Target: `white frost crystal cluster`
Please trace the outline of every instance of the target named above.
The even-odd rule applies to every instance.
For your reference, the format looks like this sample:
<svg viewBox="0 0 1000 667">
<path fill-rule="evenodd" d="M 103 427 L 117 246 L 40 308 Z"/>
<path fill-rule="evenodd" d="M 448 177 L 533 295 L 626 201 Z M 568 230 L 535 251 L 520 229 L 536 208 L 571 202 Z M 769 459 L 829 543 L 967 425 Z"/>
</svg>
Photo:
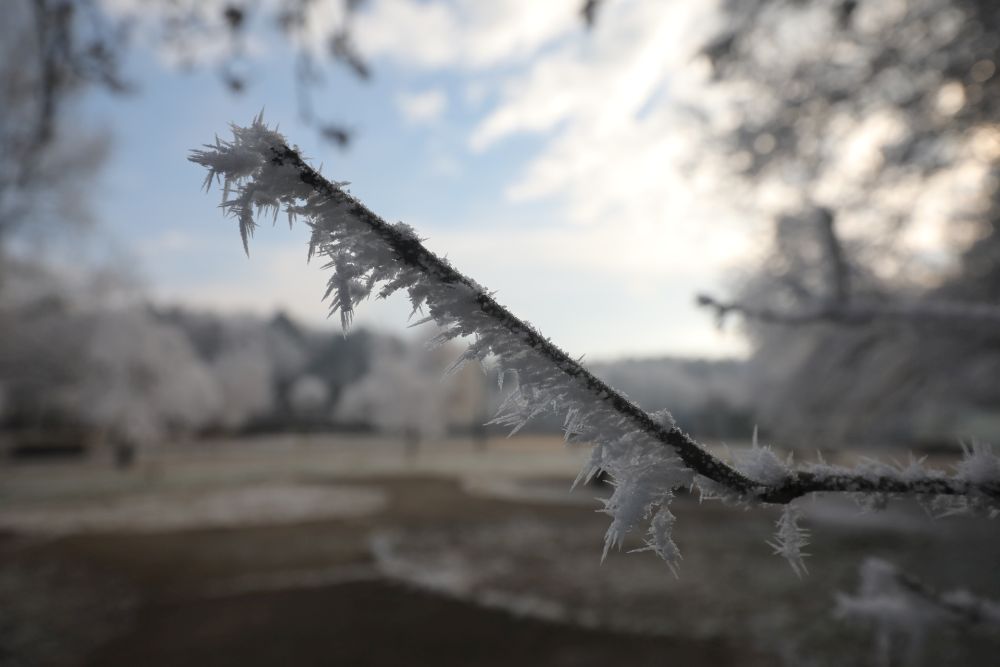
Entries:
<svg viewBox="0 0 1000 667">
<path fill-rule="evenodd" d="M 791 454 L 787 462 L 780 459 L 770 446 L 758 444 L 758 431 L 755 427 L 753 435 L 751 449 L 743 451 L 736 454 L 736 468 L 750 478 L 764 484 L 772 485 L 779 484 L 791 474 Z"/>
<path fill-rule="evenodd" d="M 767 543 L 774 549 L 774 553 L 784 558 L 799 577 L 808 572 L 803 559 L 809 555 L 803 551 L 808 544 L 808 531 L 799 526 L 798 521 L 801 515 L 801 509 L 789 503 L 784 508 L 782 513 L 776 523 L 777 530 L 774 539 Z"/>
</svg>

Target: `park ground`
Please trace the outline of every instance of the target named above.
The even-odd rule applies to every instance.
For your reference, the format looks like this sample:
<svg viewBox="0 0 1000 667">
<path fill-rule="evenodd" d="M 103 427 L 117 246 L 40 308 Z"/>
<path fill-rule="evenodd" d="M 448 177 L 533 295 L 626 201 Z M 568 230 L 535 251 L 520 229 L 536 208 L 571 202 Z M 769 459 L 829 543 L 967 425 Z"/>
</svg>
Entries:
<svg viewBox="0 0 1000 667">
<path fill-rule="evenodd" d="M 201 442 L 148 452 L 128 471 L 95 461 L 5 463 L 0 472 L 0 662 L 5 665 L 587 665 L 696 665 L 865 664 L 871 655 L 871 629 L 846 625 L 833 617 L 835 595 L 856 587 L 857 566 L 865 556 L 881 556 L 944 590 L 962 587 L 1000 598 L 1000 536 L 995 522 L 974 518 L 932 519 L 917 506 L 901 502 L 880 513 L 862 513 L 848 498 L 805 501 L 805 525 L 813 532 L 808 576 L 800 580 L 767 546 L 777 511 L 746 511 L 682 495 L 675 503 L 676 539 L 685 556 L 676 578 L 652 553 L 623 553 L 642 545 L 638 540 L 600 560 L 607 517 L 595 511 L 606 487 L 570 487 L 586 452 L 546 437 L 429 443 L 414 451 L 391 439 L 316 435 Z M 1000 644 L 995 636 L 942 627 L 926 644 L 927 664 L 989 664 Z"/>
</svg>

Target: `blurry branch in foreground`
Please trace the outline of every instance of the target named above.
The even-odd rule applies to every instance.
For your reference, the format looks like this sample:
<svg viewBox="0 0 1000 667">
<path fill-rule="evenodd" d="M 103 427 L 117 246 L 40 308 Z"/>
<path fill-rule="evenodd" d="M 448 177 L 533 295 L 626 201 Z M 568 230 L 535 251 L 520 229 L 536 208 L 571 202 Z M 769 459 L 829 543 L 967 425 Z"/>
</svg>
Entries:
<svg viewBox="0 0 1000 667">
<path fill-rule="evenodd" d="M 604 0 L 584 0 L 580 10 L 581 16 L 585 24 L 588 29 L 593 29 L 597 21 L 598 13 Z"/>
<path fill-rule="evenodd" d="M 760 307 L 737 301 L 723 301 L 707 294 L 700 294 L 695 298 L 698 305 L 713 310 L 720 325 L 728 315 L 737 315 L 767 324 L 795 326 L 817 323 L 829 323 L 845 326 L 865 326 L 877 321 L 900 321 L 920 325 L 935 325 L 947 329 L 962 331 L 971 328 L 1000 328 L 1000 308 L 992 304 L 936 299 L 902 300 L 882 300 L 860 299 L 852 296 L 850 270 L 843 247 L 836 230 L 834 214 L 828 209 L 819 207 L 815 211 L 819 238 L 827 275 L 828 288 L 826 297 L 814 296 L 802 287 L 799 294 L 813 303 L 798 309 L 782 309 L 764 306 Z"/>
<path fill-rule="evenodd" d="M 44 147 L 54 139 L 56 122 L 71 93 L 92 87 L 116 93 L 133 91 L 139 86 L 122 74 L 133 42 L 140 40 L 162 50 L 185 69 L 214 63 L 223 84 L 235 95 L 245 92 L 252 80 L 250 41 L 264 38 L 264 27 L 271 23 L 294 52 L 296 95 L 301 119 L 317 129 L 323 138 L 344 148 L 353 135 L 346 125 L 318 117 L 311 98 L 327 77 L 324 60 L 344 68 L 362 82 L 371 79 L 371 68 L 355 44 L 352 20 L 364 0 L 285 0 L 280 3 L 183 3 L 172 0 L 156 0 L 119 6 L 97 0 L 15 0 L 3 15 L 22 35 L 12 36 L 25 42 L 23 55 L 27 66 L 38 72 L 26 93 L 36 98 L 37 112 L 33 115 L 30 135 L 37 147 Z M 330 26 L 320 25 L 332 15 L 340 18 Z M 317 36 L 322 27 L 327 34 Z"/>
<path fill-rule="evenodd" d="M 245 249 L 261 215 L 274 218 L 284 209 L 290 223 L 302 216 L 312 230 L 309 257 L 322 256 L 332 273 L 327 292 L 332 314 L 339 312 L 343 327 L 349 326 L 356 306 L 373 294 L 382 299 L 400 290 L 408 294 L 414 312 L 428 312 L 418 323 L 433 322 L 443 329 L 431 342 L 442 343 L 461 337 L 473 340 L 453 368 L 470 361 L 497 366 L 501 382 L 507 377 L 515 384 L 492 422 L 513 427 L 513 434 L 539 413 L 554 412 L 564 417 L 565 437 L 595 444 L 579 479 L 584 481 L 605 470 L 615 478 L 615 490 L 604 509 L 613 519 L 605 539 L 605 550 L 622 544 L 626 533 L 648 522 L 647 546 L 674 567 L 680 555 L 670 536 L 675 519 L 668 507 L 676 488 L 697 487 L 703 495 L 743 504 L 769 503 L 787 505 L 774 547 L 798 570 L 802 563 L 803 532 L 797 526 L 798 508 L 789 505 L 795 498 L 819 491 L 854 493 L 875 507 L 894 495 L 915 496 L 938 513 L 981 511 L 1000 513 L 1000 461 L 987 446 L 977 444 L 967 449 L 953 476 L 924 468 L 919 460 L 903 468 L 870 461 L 851 469 L 819 463 L 796 469 L 768 448 L 756 445 L 731 464 L 715 456 L 678 427 L 666 410 L 651 415 L 601 380 L 534 328 L 500 305 L 485 288 L 427 249 L 409 225 L 388 223 L 345 190 L 345 184 L 326 180 L 258 116 L 249 127 L 232 126 L 234 138 L 193 151 L 189 159 L 207 168 L 206 189 L 215 180 L 223 181 L 223 209 L 237 220 Z"/>
<path fill-rule="evenodd" d="M 931 627 L 946 624 L 963 631 L 979 630 L 993 632 L 1000 630 L 1000 602 L 979 597 L 965 590 L 957 590 L 941 593 L 915 577 L 900 571 L 895 565 L 878 558 L 868 558 L 861 564 L 858 591 L 853 595 L 841 593 L 837 595 L 835 614 L 838 618 L 859 623 L 874 630 L 875 640 L 876 664 L 890 664 L 894 649 L 902 649 L 908 658 L 905 663 L 913 663 L 920 654 L 921 645 Z"/>
</svg>

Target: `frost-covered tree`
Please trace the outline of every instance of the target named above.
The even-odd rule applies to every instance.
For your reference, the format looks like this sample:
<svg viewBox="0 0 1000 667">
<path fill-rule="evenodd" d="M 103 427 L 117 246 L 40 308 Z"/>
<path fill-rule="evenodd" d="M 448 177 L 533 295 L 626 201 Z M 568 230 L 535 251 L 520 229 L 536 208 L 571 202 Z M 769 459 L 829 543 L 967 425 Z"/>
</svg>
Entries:
<svg viewBox="0 0 1000 667">
<path fill-rule="evenodd" d="M 305 374 L 294 380 L 289 389 L 289 403 L 292 409 L 297 415 L 304 416 L 316 415 L 329 407 L 330 393 L 328 385 L 319 377 L 309 374 Z"/>
<path fill-rule="evenodd" d="M 115 442 L 134 447 L 163 441 L 167 435 L 200 430 L 217 418 L 224 406 L 240 396 L 238 383 L 219 382 L 197 356 L 188 339 L 180 329 L 159 321 L 145 309 L 134 308 L 115 312 L 105 312 L 96 317 L 87 351 L 83 379 L 76 389 L 76 407 L 86 422 L 108 433 Z"/>
<path fill-rule="evenodd" d="M 70 407 L 72 391 L 85 376 L 86 349 L 93 323 L 81 305 L 91 297 L 89 286 L 75 285 L 76 290 L 69 290 L 50 272 L 32 262 L 7 259 L 3 267 L 3 279 L 0 283 L 0 363 L 0 382 L 5 396 L 4 409 L 0 415 L 6 428 L 23 429 L 47 423 L 53 426 L 72 421 Z"/>
<path fill-rule="evenodd" d="M 808 442 L 942 442 L 971 434 L 996 436 L 995 416 L 1000 400 L 994 378 L 998 367 L 998 292 L 1000 135 L 995 124 L 1000 103 L 1000 14 L 996 3 L 973 0 L 809 0 L 723 1 L 718 34 L 701 50 L 714 75 L 713 90 L 730 100 L 736 113 L 705 121 L 715 161 L 736 177 L 731 184 L 754 203 L 755 212 L 776 220 L 769 252 L 749 267 L 730 299 L 703 298 L 718 315 L 742 315 L 755 349 L 754 371 L 763 390 L 758 393 L 758 417 L 770 433 Z"/>
<path fill-rule="evenodd" d="M 443 371 L 429 356 L 409 345 L 391 339 L 383 339 L 374 347 L 371 366 L 367 374 L 357 382 L 348 386 L 342 395 L 336 409 L 338 417 L 349 421 L 370 423 L 379 430 L 403 437 L 411 450 L 421 441 L 442 436 L 446 433 L 446 396 L 438 385 Z"/>
<path fill-rule="evenodd" d="M 210 318 L 171 311 L 163 314 L 144 304 L 123 301 L 121 289 L 103 283 L 101 277 L 87 273 L 73 281 L 31 261 L 8 261 L 0 288 L 0 383 L 5 397 L 0 423 L 4 429 L 21 433 L 65 430 L 67 436 L 88 443 L 135 449 L 210 430 L 237 431 L 276 411 L 276 395 L 301 375 L 308 351 L 295 346 L 285 335 L 262 322 L 237 318 Z"/>
<path fill-rule="evenodd" d="M 222 391 L 223 399 L 216 423 L 226 430 L 236 429 L 271 409 L 274 402 L 274 362 L 272 356 L 268 354 L 267 339 L 257 328 L 235 323 L 227 333 L 225 342 L 217 354 L 208 360 L 211 372 Z"/>
<path fill-rule="evenodd" d="M 428 351 L 424 346 L 390 338 L 378 338 L 373 346 L 371 363 L 367 374 L 344 390 L 336 407 L 336 416 L 344 421 L 367 423 L 384 432 L 402 436 L 413 450 L 422 441 L 441 437 L 453 430 L 468 430 L 484 422 L 487 402 L 486 379 L 480 370 L 472 367 L 451 367 L 454 361 L 454 348 L 450 344 Z"/>
</svg>

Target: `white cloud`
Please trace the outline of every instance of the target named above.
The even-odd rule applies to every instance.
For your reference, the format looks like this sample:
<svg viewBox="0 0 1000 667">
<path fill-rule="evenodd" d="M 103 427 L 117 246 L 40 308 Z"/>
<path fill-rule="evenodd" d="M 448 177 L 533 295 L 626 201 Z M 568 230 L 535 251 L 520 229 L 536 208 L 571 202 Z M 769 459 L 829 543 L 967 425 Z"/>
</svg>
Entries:
<svg viewBox="0 0 1000 667">
<path fill-rule="evenodd" d="M 444 91 L 437 89 L 432 89 L 427 91 L 401 94 L 396 97 L 396 105 L 400 112 L 407 121 L 413 124 L 432 123 L 440 118 L 446 110 L 448 105 L 448 99 Z"/>
<path fill-rule="evenodd" d="M 738 333 L 719 331 L 712 317 L 694 304 L 694 288 L 717 289 L 722 287 L 715 254 L 726 254 L 727 248 L 706 246 L 701 254 L 690 253 L 691 240 L 672 245 L 666 237 L 663 226 L 650 225 L 641 236 L 616 235 L 613 228 L 561 229 L 544 226 L 513 230 L 497 223 L 477 230 L 431 230 L 418 223 L 418 230 L 429 235 L 428 246 L 448 256 L 455 266 L 498 294 L 498 299 L 570 352 L 591 359 L 631 355 L 682 354 L 697 356 L 746 355 L 747 341 Z"/>
<path fill-rule="evenodd" d="M 462 76 L 478 101 L 484 89 L 498 91 L 499 101 L 486 109 L 467 142 L 479 153 L 516 134 L 537 134 L 539 148 L 505 189 L 510 206 L 538 200 L 557 204 L 555 220 L 524 226 L 437 233 L 429 229 L 432 243 L 487 284 L 522 300 L 514 304 L 550 334 L 577 351 L 594 352 L 594 342 L 616 330 L 629 332 L 623 339 L 609 338 L 600 353 L 667 350 L 703 354 L 745 351 L 745 340 L 716 333 L 710 319 L 691 305 L 696 291 L 717 289 L 729 270 L 744 263 L 757 246 L 753 227 L 719 195 L 720 172 L 703 161 L 704 122 L 716 122 L 726 114 L 695 51 L 714 29 L 715 3 L 607 2 L 595 31 L 582 29 L 578 3 L 513 2 L 497 3 L 459 2 L 417 7 L 411 3 L 379 2 L 369 19 L 383 21 L 373 51 L 387 58 Z M 584 308 L 568 307 L 590 288 L 606 292 L 602 306 L 618 320 L 613 328 Z M 544 293 L 547 305 L 532 309 Z M 507 284 L 491 284 L 491 275 Z"/>
<path fill-rule="evenodd" d="M 500 103 L 475 128 L 469 145 L 480 152 L 511 135 L 528 132 L 539 134 L 541 148 L 506 190 L 512 203 L 541 199 L 561 202 L 564 220 L 578 226 L 572 233 L 561 233 L 563 252 L 556 255 L 593 266 L 605 266 L 623 279 L 683 283 L 693 292 L 705 288 L 726 271 L 746 261 L 757 245 L 748 210 L 736 211 L 733 201 L 720 196 L 720 184 L 729 182 L 704 158 L 704 124 L 724 115 L 726 108 L 716 101 L 706 68 L 696 60 L 696 50 L 712 28 L 712 3 L 610 3 L 596 32 L 546 50 L 529 65 L 508 76 Z M 697 117 L 687 110 L 696 105 L 705 111 Z"/>
<path fill-rule="evenodd" d="M 579 14 L 580 0 L 497 0 L 486 2 L 479 0 L 458 0 L 430 3 L 413 0 L 378 0 L 356 18 L 355 31 L 358 45 L 369 57 L 386 57 L 409 67 L 479 69 L 528 59 L 540 48 L 560 36 L 581 29 Z"/>
</svg>

